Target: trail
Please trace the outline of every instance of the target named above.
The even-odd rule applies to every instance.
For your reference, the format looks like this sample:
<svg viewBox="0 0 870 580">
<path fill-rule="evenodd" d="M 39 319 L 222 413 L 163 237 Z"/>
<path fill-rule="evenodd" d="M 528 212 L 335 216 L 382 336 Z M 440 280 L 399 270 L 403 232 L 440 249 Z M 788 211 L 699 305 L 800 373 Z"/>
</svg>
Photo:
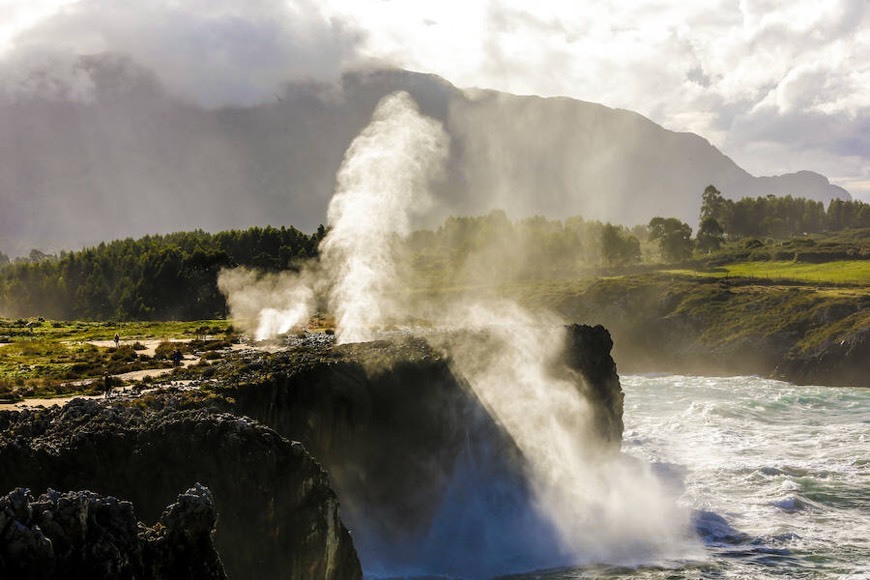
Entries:
<svg viewBox="0 0 870 580">
<path fill-rule="evenodd" d="M 103 399 L 105 395 L 95 395 L 76 394 L 65 396 L 46 398 L 26 398 L 22 401 L 14 403 L 0 403 L 0 410 L 19 410 L 38 407 L 63 406 L 74 399 L 78 398 L 95 399 Z M 148 369 L 133 371 L 111 375 L 113 378 L 125 381 L 140 381 L 147 376 L 154 378 L 165 376 L 173 371 L 174 367 L 167 368 Z M 166 342 L 188 343 L 190 339 L 155 339 L 151 340 L 144 340 L 122 341 L 121 344 L 137 342 L 145 346 L 144 350 L 137 351 L 137 353 L 153 357 L 159 344 Z M 115 347 L 114 340 L 98 340 L 96 341 L 87 341 L 87 344 L 103 348 Z M 189 356 L 183 356 L 180 367 L 185 367 L 199 361 L 199 357 Z M 132 390 L 132 386 L 113 387 L 112 393 L 116 395 L 121 394 L 129 394 Z M 68 383 L 74 385 L 83 385 L 96 380 L 100 380 L 101 377 L 93 377 Z"/>
<path fill-rule="evenodd" d="M 75 394 L 49 398 L 29 398 L 13 403 L 0 403 L 0 410 L 19 410 L 36 407 L 63 406 L 75 398 L 98 399 L 105 398 L 103 394 L 96 395 Z M 110 376 L 123 381 L 140 381 L 146 377 L 156 378 L 163 377 L 172 373 L 174 367 L 147 369 L 115 374 Z M 121 345 L 136 343 L 142 344 L 146 348 L 136 352 L 153 357 L 159 344 L 167 342 L 181 343 L 189 343 L 193 339 L 133 339 L 126 341 L 121 341 Z M 249 349 L 271 351 L 280 350 L 280 348 L 270 344 L 234 344 L 230 347 L 232 351 Z M 158 389 L 161 387 L 150 388 L 135 393 L 131 385 L 113 388 L 112 393 L 117 396 L 121 394 L 138 396 Z M 182 368 L 200 363 L 201 357 L 193 355 L 184 355 L 181 362 Z M 114 340 L 99 340 L 95 341 L 87 341 L 87 344 L 105 348 L 114 347 Z M 68 383 L 72 385 L 83 385 L 102 378 L 100 377 L 92 377 Z M 184 385 L 191 381 L 171 381 L 175 385 Z"/>
</svg>

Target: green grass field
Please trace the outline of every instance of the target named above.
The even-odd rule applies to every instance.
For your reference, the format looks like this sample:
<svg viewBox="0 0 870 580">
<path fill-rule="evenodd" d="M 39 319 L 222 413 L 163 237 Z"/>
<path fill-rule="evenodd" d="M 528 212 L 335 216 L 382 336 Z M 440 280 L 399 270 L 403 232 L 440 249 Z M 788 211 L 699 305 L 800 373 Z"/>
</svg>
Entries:
<svg viewBox="0 0 870 580">
<path fill-rule="evenodd" d="M 835 261 L 817 264 L 788 261 L 764 261 L 742 262 L 720 266 L 709 270 L 671 269 L 665 270 L 666 273 L 681 275 L 713 277 L 739 277 L 778 280 L 790 280 L 809 283 L 870 285 L 870 260 L 849 260 L 847 261 Z"/>
<path fill-rule="evenodd" d="M 142 355 L 138 341 L 184 339 L 201 339 L 207 335 L 226 335 L 232 332 L 230 322 L 223 320 L 184 322 L 124 322 L 56 321 L 36 319 L 0 319 L 0 399 L 24 396 L 50 397 L 92 391 L 93 387 L 83 383 L 100 378 L 106 371 L 112 375 L 137 370 L 165 367 L 170 363 L 162 358 Z M 120 348 L 90 344 L 95 341 L 111 341 L 117 332 L 122 342 Z"/>
</svg>

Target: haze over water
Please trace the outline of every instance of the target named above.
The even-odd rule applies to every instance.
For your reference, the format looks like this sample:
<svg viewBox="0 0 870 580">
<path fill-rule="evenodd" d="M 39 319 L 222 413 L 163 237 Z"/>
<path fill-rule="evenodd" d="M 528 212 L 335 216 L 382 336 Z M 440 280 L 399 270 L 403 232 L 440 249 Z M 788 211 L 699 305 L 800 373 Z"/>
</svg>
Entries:
<svg viewBox="0 0 870 580">
<path fill-rule="evenodd" d="M 804 387 L 753 377 L 714 378 L 671 376 L 658 377 L 624 376 L 621 380 L 626 393 L 624 451 L 654 465 L 659 475 L 682 489 L 680 501 L 694 511 L 696 526 L 705 546 L 706 558 L 696 562 L 663 562 L 632 569 L 607 566 L 567 569 L 519 577 L 555 579 L 599 577 L 671 578 L 870 578 L 870 393 L 865 389 Z"/>
</svg>

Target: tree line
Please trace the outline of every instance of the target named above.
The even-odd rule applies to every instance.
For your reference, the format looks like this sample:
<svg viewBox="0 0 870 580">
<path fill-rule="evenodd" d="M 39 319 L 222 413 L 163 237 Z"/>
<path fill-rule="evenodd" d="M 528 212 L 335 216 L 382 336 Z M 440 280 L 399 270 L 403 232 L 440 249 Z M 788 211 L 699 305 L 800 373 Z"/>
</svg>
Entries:
<svg viewBox="0 0 870 580">
<path fill-rule="evenodd" d="M 538 216 L 512 221 L 500 210 L 478 217 L 450 217 L 436 230 L 417 230 L 400 243 L 406 249 L 407 267 L 424 282 L 444 284 L 472 279 L 487 280 L 541 279 L 578 273 L 578 269 L 621 266 L 642 262 L 678 262 L 691 258 L 696 251 L 712 252 L 727 241 L 748 238 L 779 238 L 851 228 L 870 228 L 870 205 L 857 201 L 832 200 L 827 209 L 819 202 L 789 196 L 727 199 L 711 184 L 702 194 L 699 232 L 692 238 L 692 227 L 676 218 L 655 217 L 648 223 L 630 228 L 575 216 L 561 221 Z M 109 242 L 79 251 L 50 255 L 34 250 L 29 257 L 12 261 L 0 255 L 0 316 L 44 316 L 57 319 L 124 320 L 211 319 L 227 315 L 227 303 L 217 287 L 217 274 L 223 268 L 242 266 L 268 271 L 292 270 L 302 261 L 318 257 L 318 244 L 327 234 L 323 226 L 309 236 L 292 227 L 257 227 L 211 234 L 200 230 Z"/>
<path fill-rule="evenodd" d="M 224 316 L 228 308 L 217 287 L 217 273 L 224 267 L 246 266 L 268 271 L 291 269 L 297 261 L 315 257 L 320 240 L 326 235 L 322 225 L 313 235 L 307 235 L 292 227 L 256 227 L 245 230 L 233 230 L 212 234 L 201 230 L 114 241 L 79 251 L 63 252 L 58 256 L 43 256 L 37 260 L 15 261 L 0 269 L 0 312 L 8 316 L 44 316 L 57 319 L 128 320 L 210 319 Z"/>
<path fill-rule="evenodd" d="M 649 223 L 651 241 L 657 241 L 662 259 L 669 262 L 678 262 L 690 258 L 696 249 L 705 252 L 716 251 L 726 242 L 747 238 L 767 238 L 780 239 L 848 229 L 870 228 L 870 205 L 860 201 L 835 199 L 830 202 L 826 211 L 823 202 L 789 196 L 777 197 L 772 195 L 757 197 L 745 197 L 738 200 L 727 199 L 715 186 L 709 185 L 703 193 L 697 235 L 692 239 L 692 230 L 689 225 L 674 218 L 655 217 Z"/>
<path fill-rule="evenodd" d="M 717 239 L 737 239 L 745 237 L 762 237 L 781 238 L 828 231 L 870 227 L 870 205 L 860 201 L 835 199 L 830 202 L 826 211 L 822 202 L 789 196 L 779 197 L 771 195 L 753 198 L 747 197 L 737 200 L 726 199 L 712 184 L 703 191 L 699 225 L 699 242 L 704 250 Z"/>
</svg>

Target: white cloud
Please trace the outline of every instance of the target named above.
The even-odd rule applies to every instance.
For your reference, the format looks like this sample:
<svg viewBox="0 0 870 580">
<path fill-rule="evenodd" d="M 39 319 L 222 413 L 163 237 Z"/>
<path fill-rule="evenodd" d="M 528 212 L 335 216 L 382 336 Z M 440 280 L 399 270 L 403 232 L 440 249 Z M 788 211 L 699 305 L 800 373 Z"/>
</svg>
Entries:
<svg viewBox="0 0 870 580">
<path fill-rule="evenodd" d="M 697 3 L 657 0 L 627 3 L 609 0 L 576 3 L 540 0 L 532 4 L 518 0 L 493 0 L 489 2 L 441 2 L 437 19 L 441 30 L 423 30 L 419 20 L 431 14 L 390 12 L 396 2 L 380 2 L 381 9 L 390 15 L 368 18 L 367 9 L 358 2 L 331 0 L 331 9 L 359 20 L 370 33 L 363 46 L 368 55 L 383 55 L 408 68 L 438 73 L 461 86 L 483 86 L 522 94 L 565 95 L 638 111 L 669 128 L 702 134 L 754 174 L 778 174 L 798 169 L 822 170 L 857 195 L 870 200 L 865 178 L 857 169 L 870 164 L 870 155 L 864 135 L 870 115 L 870 3 L 860 0 L 778 2 L 752 0 Z M 389 37 L 388 50 L 381 50 L 384 37 Z"/>
<path fill-rule="evenodd" d="M 637 111 L 670 128 L 700 133 L 754 174 L 782 173 L 799 160 L 827 159 L 805 168 L 834 167 L 829 173 L 840 184 L 860 184 L 852 192 L 870 199 L 862 177 L 851 174 L 854 157 L 870 164 L 865 138 L 859 133 L 867 128 L 870 111 L 870 6 L 866 0 L 795 0 L 785 4 L 776 0 L 721 0 L 699 4 L 665 0 L 563 2 L 559 0 L 450 0 L 434 3 L 379 0 L 217 0 L 148 0 L 78 1 L 51 18 L 44 18 L 60 0 L 34 0 L 35 13 L 15 12 L 16 48 L 50 47 L 68 51 L 120 50 L 155 70 L 170 89 L 207 104 L 246 103 L 271 98 L 286 78 L 334 79 L 344 64 L 361 56 L 389 62 L 405 68 L 439 74 L 458 85 L 493 88 L 523 94 L 564 95 Z M 764 165 L 755 156 L 759 142 L 778 155 L 764 155 Z M 15 35 L 0 28 L 0 42 Z"/>
<path fill-rule="evenodd" d="M 313 0 L 250 0 L 243 2 L 228 0 L 188 0 L 184 2 L 169 0 L 114 0 L 108 3 L 97 0 L 81 0 L 52 15 L 15 38 L 6 59 L 19 60 L 21 56 L 49 50 L 65 54 L 87 54 L 111 51 L 126 54 L 155 72 L 170 91 L 210 106 L 229 104 L 251 104 L 274 97 L 288 79 L 310 78 L 329 81 L 337 78 L 347 59 L 352 56 L 360 33 L 338 19 L 330 19 Z"/>
<path fill-rule="evenodd" d="M 26 1 L 18 0 L 0 0 L 0 52 L 7 50 L 15 38 L 59 11 L 67 4 L 73 3 L 77 0 L 30 0 Z"/>
</svg>

